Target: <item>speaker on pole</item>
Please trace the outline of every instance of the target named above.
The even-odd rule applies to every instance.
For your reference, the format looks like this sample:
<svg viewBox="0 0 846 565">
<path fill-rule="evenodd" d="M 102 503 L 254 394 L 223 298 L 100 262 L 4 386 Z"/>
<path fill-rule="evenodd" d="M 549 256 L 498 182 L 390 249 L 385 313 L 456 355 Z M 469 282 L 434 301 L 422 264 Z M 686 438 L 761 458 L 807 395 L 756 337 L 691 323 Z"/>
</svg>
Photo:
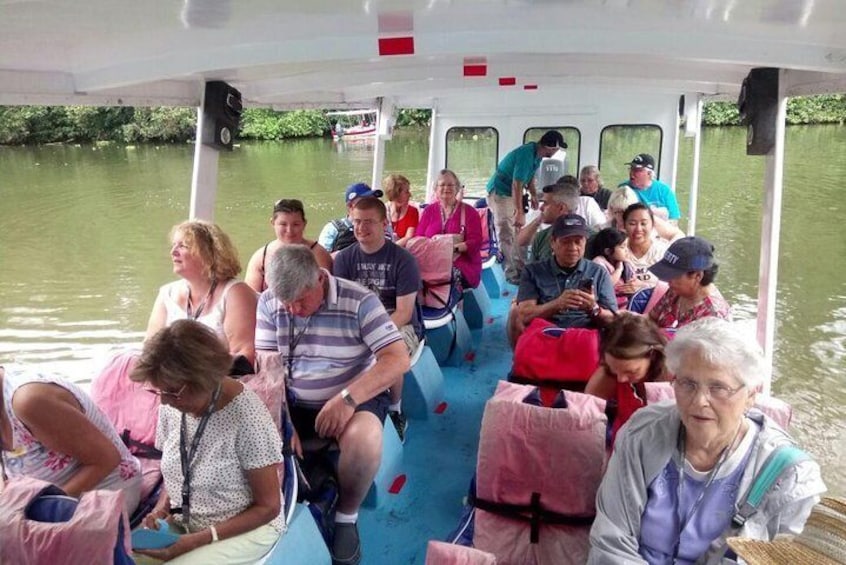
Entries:
<svg viewBox="0 0 846 565">
<path fill-rule="evenodd" d="M 744 79 L 738 101 L 738 106 L 741 124 L 747 125 L 747 155 L 766 155 L 771 153 L 775 145 L 776 121 L 778 112 L 779 68 L 756 68 L 751 70 L 748 76 Z"/>
<path fill-rule="evenodd" d="M 240 92 L 223 81 L 210 81 L 206 83 L 203 111 L 202 143 L 220 150 L 232 150 L 232 144 L 239 125 L 242 108 L 242 101 Z"/>
</svg>

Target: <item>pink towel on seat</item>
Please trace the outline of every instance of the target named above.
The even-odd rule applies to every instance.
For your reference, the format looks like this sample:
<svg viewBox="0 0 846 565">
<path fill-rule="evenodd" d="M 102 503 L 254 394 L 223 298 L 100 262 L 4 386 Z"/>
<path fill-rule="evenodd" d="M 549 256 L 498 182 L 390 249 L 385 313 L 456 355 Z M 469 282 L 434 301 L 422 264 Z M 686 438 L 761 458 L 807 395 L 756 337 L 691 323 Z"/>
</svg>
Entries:
<svg viewBox="0 0 846 565">
<path fill-rule="evenodd" d="M 591 516 L 595 513 L 595 496 L 606 466 L 605 436 L 607 423 L 604 400 L 591 396 L 565 390 L 568 408 L 545 408 L 524 403 L 523 399 L 535 389 L 531 386 L 500 382 L 494 397 L 487 402 L 482 422 L 477 467 L 477 495 L 481 500 L 522 505 L 529 504 L 532 493 L 540 493 L 540 504 L 546 510 L 568 515 Z M 589 526 L 552 525 L 541 524 L 538 544 L 530 544 L 530 524 L 477 509 L 473 542 L 475 547 L 493 553 L 499 562 L 529 564 L 533 563 L 582 564 L 587 560 Z"/>
<path fill-rule="evenodd" d="M 66 522 L 49 523 L 30 520 L 25 517 L 26 506 L 51 484 L 36 479 L 24 478 L 9 483 L 0 497 L 0 563 L 34 565 L 54 565 L 62 563 L 79 563 L 106 564 L 112 563 L 120 520 L 124 525 L 124 547 L 129 552 L 129 524 L 123 509 L 123 492 L 106 490 L 90 491 L 82 495 L 71 519 Z"/>
</svg>

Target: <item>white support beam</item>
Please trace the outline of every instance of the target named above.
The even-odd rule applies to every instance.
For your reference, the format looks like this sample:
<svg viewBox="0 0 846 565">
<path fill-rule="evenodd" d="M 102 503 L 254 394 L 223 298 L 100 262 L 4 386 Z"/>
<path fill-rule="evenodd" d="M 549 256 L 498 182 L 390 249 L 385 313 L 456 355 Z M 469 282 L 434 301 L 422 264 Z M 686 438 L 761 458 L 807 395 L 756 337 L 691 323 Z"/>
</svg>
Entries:
<svg viewBox="0 0 846 565">
<path fill-rule="evenodd" d="M 764 352 L 766 366 L 769 371 L 765 376 L 762 393 L 769 395 L 771 390 L 776 320 L 775 315 L 777 292 L 779 249 L 779 238 L 781 222 L 785 128 L 787 100 L 785 93 L 785 71 L 779 71 L 778 106 L 775 119 L 775 144 L 772 153 L 765 156 L 764 191 L 759 274 L 757 328 L 757 339 Z"/>
<path fill-rule="evenodd" d="M 437 163 L 440 155 L 444 154 L 444 149 L 443 145 L 445 141 L 444 137 L 438 138 L 439 123 L 439 103 L 435 99 L 432 104 L 430 121 L 429 150 L 427 165 L 427 171 L 425 191 L 425 202 L 428 203 L 432 200 L 433 195 L 432 188 L 436 177 Z"/>
<path fill-rule="evenodd" d="M 212 147 L 204 145 L 201 141 L 204 122 L 205 118 L 202 105 L 198 110 L 195 150 L 192 176 L 189 218 L 213 221 L 218 179 L 218 171 L 219 151 Z"/>
<path fill-rule="evenodd" d="M 688 113 L 686 125 L 686 132 L 692 132 L 694 139 L 693 159 L 690 185 L 689 204 L 688 221 L 686 233 L 691 236 L 695 235 L 698 210 L 698 199 L 702 128 L 701 127 L 701 119 L 704 102 L 701 96 L 697 96 L 694 101 L 690 105 L 690 112 Z"/>
</svg>

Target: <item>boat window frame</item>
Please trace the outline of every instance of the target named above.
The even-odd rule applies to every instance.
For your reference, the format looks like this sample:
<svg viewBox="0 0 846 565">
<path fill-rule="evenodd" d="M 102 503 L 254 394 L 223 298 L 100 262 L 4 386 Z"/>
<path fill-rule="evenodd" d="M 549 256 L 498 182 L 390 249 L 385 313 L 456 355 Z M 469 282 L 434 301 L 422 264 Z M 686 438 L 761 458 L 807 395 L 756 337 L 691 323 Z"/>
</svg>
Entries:
<svg viewBox="0 0 846 565">
<path fill-rule="evenodd" d="M 652 127 L 657 128 L 659 134 L 658 143 L 658 149 L 657 154 L 650 153 L 656 160 L 656 169 L 654 175 L 654 179 L 659 179 L 661 170 L 664 138 L 664 130 L 659 124 L 655 123 L 646 122 L 644 123 L 614 123 L 608 124 L 602 127 L 599 132 L 598 141 L 599 145 L 598 150 L 597 168 L 602 172 L 603 150 L 603 136 L 605 131 L 610 128 L 619 127 Z"/>
<path fill-rule="evenodd" d="M 574 176 L 578 178 L 581 168 L 581 164 L 580 160 L 582 151 L 582 132 L 578 127 L 565 125 L 563 126 L 552 126 L 548 127 L 544 126 L 533 126 L 525 129 L 522 136 L 523 144 L 528 143 L 527 134 L 530 130 L 535 130 L 542 129 L 546 131 L 553 130 L 561 132 L 561 130 L 574 130 L 578 137 L 578 147 L 579 149 L 576 156 L 576 163 Z M 571 157 L 569 146 L 568 142 L 567 157 Z M 567 137 L 562 133 L 566 143 Z"/>
<path fill-rule="evenodd" d="M 491 125 L 480 126 L 472 125 L 456 125 L 448 128 L 444 133 L 444 159 L 443 166 L 439 169 L 448 169 L 449 159 L 449 138 L 450 132 L 456 129 L 486 129 L 491 130 L 496 134 L 495 147 L 493 155 L 493 163 L 490 169 L 491 172 L 495 171 L 499 163 L 499 149 L 501 137 L 499 129 Z M 458 172 L 453 169 L 448 170 L 452 170 L 458 174 Z"/>
</svg>

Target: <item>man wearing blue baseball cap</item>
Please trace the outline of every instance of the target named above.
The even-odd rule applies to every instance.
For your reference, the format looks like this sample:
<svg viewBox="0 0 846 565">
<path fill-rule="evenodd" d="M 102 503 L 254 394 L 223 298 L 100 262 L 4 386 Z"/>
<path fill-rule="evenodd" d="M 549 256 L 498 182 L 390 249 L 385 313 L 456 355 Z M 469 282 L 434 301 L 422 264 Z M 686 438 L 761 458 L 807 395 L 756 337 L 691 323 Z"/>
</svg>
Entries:
<svg viewBox="0 0 846 565">
<path fill-rule="evenodd" d="M 344 200 L 346 205 L 347 213 L 345 217 L 329 221 L 323 228 L 317 240 L 319 244 L 332 254 L 354 244 L 356 240 L 350 215 L 354 202 L 359 198 L 371 196 L 381 198 L 384 193 L 380 190 L 374 190 L 368 185 L 364 183 L 354 183 L 346 188 Z"/>
</svg>

